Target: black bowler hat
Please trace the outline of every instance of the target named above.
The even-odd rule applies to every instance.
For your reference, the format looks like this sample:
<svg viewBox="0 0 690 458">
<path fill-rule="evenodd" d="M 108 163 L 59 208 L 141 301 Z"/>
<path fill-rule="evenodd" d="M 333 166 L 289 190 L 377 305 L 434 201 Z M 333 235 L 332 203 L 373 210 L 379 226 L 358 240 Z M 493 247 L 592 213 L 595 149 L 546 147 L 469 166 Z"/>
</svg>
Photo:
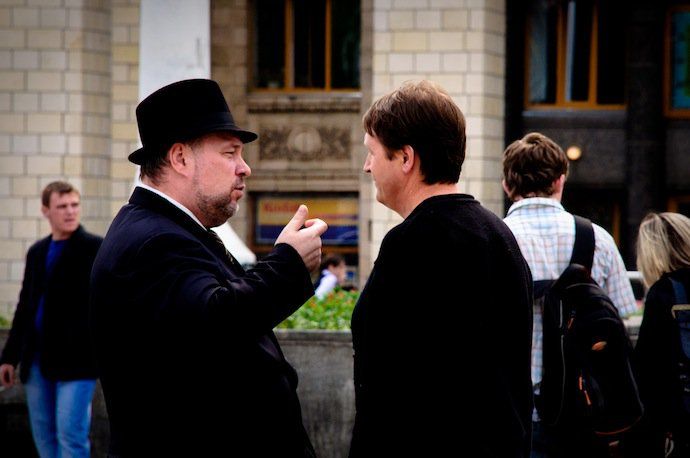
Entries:
<svg viewBox="0 0 690 458">
<path fill-rule="evenodd" d="M 179 142 L 192 140 L 210 132 L 228 132 L 240 139 L 245 144 L 257 139 L 257 134 L 239 128 L 235 123 L 229 108 L 220 88 L 215 81 L 204 79 L 191 79 L 176 82 L 159 89 L 147 97 L 137 106 L 136 115 L 140 137 L 143 146 L 129 155 L 128 159 L 135 164 L 141 164 L 145 156 Z"/>
</svg>

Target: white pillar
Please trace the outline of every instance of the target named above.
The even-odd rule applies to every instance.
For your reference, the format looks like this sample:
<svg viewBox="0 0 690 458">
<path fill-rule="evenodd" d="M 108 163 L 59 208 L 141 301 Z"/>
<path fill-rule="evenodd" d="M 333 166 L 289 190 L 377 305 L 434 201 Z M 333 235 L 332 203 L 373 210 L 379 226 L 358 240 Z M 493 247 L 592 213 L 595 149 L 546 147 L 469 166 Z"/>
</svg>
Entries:
<svg viewBox="0 0 690 458">
<path fill-rule="evenodd" d="M 210 0 L 142 0 L 141 5 L 140 36 L 139 101 L 161 87 L 176 81 L 193 78 L 210 78 L 211 73 L 210 60 Z M 228 222 L 215 229 L 229 250 L 241 264 L 254 264 L 256 257 L 233 231 Z M 134 182 L 138 182 L 138 170 Z"/>
<path fill-rule="evenodd" d="M 140 39 L 139 96 L 140 100 L 160 87 L 178 80 L 193 78 L 209 78 L 211 74 L 210 59 L 210 0 L 142 0 L 141 5 Z"/>
</svg>

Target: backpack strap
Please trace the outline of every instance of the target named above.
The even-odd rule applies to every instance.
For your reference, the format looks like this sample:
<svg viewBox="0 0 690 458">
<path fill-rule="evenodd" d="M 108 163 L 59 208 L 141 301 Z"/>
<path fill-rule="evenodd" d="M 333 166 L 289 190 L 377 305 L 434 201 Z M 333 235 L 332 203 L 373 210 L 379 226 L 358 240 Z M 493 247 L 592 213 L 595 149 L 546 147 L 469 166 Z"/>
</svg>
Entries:
<svg viewBox="0 0 690 458">
<path fill-rule="evenodd" d="M 593 264 L 593 260 L 595 248 L 595 242 L 594 229 L 590 220 L 573 214 L 575 222 L 575 240 L 573 250 L 570 261 L 571 264 L 578 264 L 582 265 L 591 271 Z"/>
<path fill-rule="evenodd" d="M 684 287 L 682 283 L 670 277 L 668 277 L 671 282 L 673 288 L 674 294 L 674 304 L 688 304 L 686 292 Z"/>
</svg>

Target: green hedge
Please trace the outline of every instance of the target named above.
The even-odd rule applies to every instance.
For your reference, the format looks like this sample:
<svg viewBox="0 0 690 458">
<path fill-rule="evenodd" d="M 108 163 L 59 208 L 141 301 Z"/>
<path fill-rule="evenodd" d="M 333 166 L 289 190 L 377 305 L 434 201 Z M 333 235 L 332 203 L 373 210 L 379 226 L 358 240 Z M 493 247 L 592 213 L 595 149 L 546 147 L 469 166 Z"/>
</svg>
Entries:
<svg viewBox="0 0 690 458">
<path fill-rule="evenodd" d="M 298 310 L 279 325 L 278 328 L 293 329 L 316 329 L 339 330 L 349 330 L 351 317 L 354 306 L 359 296 L 359 292 L 337 289 L 321 300 L 312 297 Z"/>
</svg>

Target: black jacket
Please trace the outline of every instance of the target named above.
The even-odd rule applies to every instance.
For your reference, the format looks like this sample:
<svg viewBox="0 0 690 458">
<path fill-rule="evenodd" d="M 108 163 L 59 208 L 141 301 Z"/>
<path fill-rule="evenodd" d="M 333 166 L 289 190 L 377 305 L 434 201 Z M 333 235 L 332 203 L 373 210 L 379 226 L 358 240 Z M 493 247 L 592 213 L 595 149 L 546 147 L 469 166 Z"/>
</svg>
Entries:
<svg viewBox="0 0 690 458">
<path fill-rule="evenodd" d="M 41 296 L 45 295 L 42 343 L 39 350 L 41 371 L 45 377 L 52 380 L 70 380 L 96 378 L 97 374 L 90 339 L 88 324 L 89 286 L 91 267 L 103 238 L 87 232 L 80 226 L 67 241 L 63 250 L 55 265 L 51 276 L 47 277 L 45 263 L 51 236 L 39 240 L 28 250 L 22 287 L 11 330 L 0 360 L 0 364 L 8 363 L 14 365 L 21 364 L 20 379 L 25 382 L 38 345 L 35 324 L 36 313 Z"/>
<path fill-rule="evenodd" d="M 228 261 L 223 247 L 214 242 L 205 229 L 165 199 L 143 188 L 138 188 L 114 220 L 95 261 L 92 278 L 92 323 L 111 431 L 111 453 L 123 456 L 311 456 L 313 450 L 302 424 L 300 405 L 296 394 L 297 376 L 283 356 L 272 329 L 314 294 L 309 273 L 297 252 L 290 245 L 280 244 L 254 268 L 246 272 L 237 264 Z"/>
<path fill-rule="evenodd" d="M 683 407 L 682 388 L 678 366 L 682 353 L 678 328 L 670 309 L 675 303 L 672 285 L 669 276 L 681 282 L 686 290 L 686 294 L 690 294 L 690 268 L 684 268 L 663 276 L 650 287 L 646 297 L 643 317 L 634 354 L 640 395 L 645 410 L 640 426 L 630 434 L 630 440 L 635 446 L 631 448 L 631 456 L 651 458 L 664 457 L 664 438 L 666 433 L 672 432 L 679 441 L 676 448 L 680 448 L 680 441 L 690 446 L 690 417 Z"/>
<path fill-rule="evenodd" d="M 354 375 L 356 398 L 356 417 L 350 453 L 350 457 L 391 456 L 528 457 L 531 437 L 532 387 L 530 376 L 530 357 L 532 320 L 531 275 L 513 235 L 504 223 L 470 196 L 456 194 L 432 197 L 422 202 L 404 221 L 385 236 L 373 269 L 353 313 Z"/>
</svg>

